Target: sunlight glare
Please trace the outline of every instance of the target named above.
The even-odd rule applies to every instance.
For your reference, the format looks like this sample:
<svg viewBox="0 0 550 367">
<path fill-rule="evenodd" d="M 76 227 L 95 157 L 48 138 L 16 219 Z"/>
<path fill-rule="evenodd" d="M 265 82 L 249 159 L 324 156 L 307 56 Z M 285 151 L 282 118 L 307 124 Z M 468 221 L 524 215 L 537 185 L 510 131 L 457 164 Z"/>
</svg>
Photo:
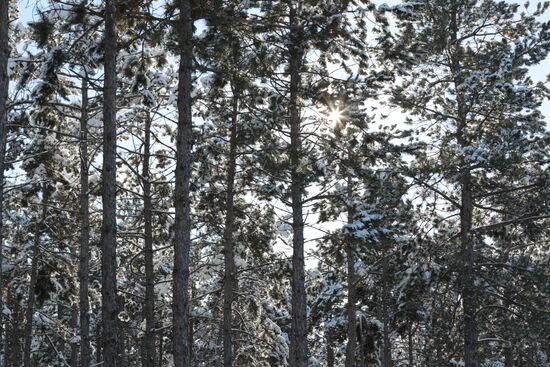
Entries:
<svg viewBox="0 0 550 367">
<path fill-rule="evenodd" d="M 343 115 L 341 110 L 337 108 L 330 110 L 328 116 L 327 114 L 327 119 L 331 122 L 340 122 L 341 118 L 342 120 Z"/>
</svg>

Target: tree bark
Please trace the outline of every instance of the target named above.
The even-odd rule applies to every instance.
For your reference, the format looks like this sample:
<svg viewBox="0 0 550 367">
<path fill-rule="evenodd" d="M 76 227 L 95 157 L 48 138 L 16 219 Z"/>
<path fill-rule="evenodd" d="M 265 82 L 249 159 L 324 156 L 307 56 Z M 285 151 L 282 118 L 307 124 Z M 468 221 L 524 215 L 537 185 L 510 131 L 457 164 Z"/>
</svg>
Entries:
<svg viewBox="0 0 550 367">
<path fill-rule="evenodd" d="M 150 155 L 151 119 L 149 112 L 147 111 L 145 123 L 144 151 L 142 177 L 143 184 L 144 206 L 144 246 L 146 283 L 144 312 L 146 327 L 144 338 L 144 356 L 143 367 L 154 367 L 155 363 L 155 317 L 154 313 L 155 307 L 154 278 L 153 249 L 152 220 L 152 209 L 151 186 L 149 167 Z"/>
<path fill-rule="evenodd" d="M 383 367 L 392 367 L 391 348 L 391 344 L 389 336 L 389 319 L 390 321 L 388 302 L 390 295 L 388 287 L 388 259 L 387 252 L 389 251 L 384 251 L 383 256 L 382 287 L 383 287 L 382 294 L 383 332 Z M 385 244 L 382 244 L 386 250 L 389 247 Z"/>
<path fill-rule="evenodd" d="M 6 329 L 6 345 L 4 358 L 6 367 L 19 367 L 21 359 L 21 330 L 20 328 L 22 324 L 22 313 L 20 309 L 20 303 L 15 294 L 8 287 L 6 299 L 11 310 L 12 310 L 10 327 Z"/>
<path fill-rule="evenodd" d="M 461 159 L 459 181 L 461 188 L 460 227 L 460 236 L 462 267 L 462 272 L 461 276 L 462 286 L 461 292 L 463 301 L 464 321 L 464 357 L 465 367 L 479 367 L 478 357 L 477 328 L 475 317 L 477 305 L 477 301 L 475 293 L 475 276 L 474 271 L 475 255 L 474 244 L 471 237 L 472 219 L 474 205 L 470 164 L 467 159 Z M 462 51 L 458 39 L 459 6 L 455 0 L 451 5 L 450 39 L 451 55 L 450 61 L 454 84 L 456 89 L 464 83 L 461 67 L 461 55 Z M 456 137 L 458 145 L 463 149 L 469 147 L 469 141 L 466 130 L 467 126 L 467 103 L 462 92 L 457 92 L 457 126 Z"/>
<path fill-rule="evenodd" d="M 326 366 L 329 367 L 334 367 L 335 365 L 335 357 L 333 341 L 332 334 L 331 336 L 332 330 L 328 328 L 326 329 L 325 329 L 326 351 Z"/>
<path fill-rule="evenodd" d="M 301 121 L 299 101 L 301 78 L 300 71 L 302 64 L 303 51 L 301 47 L 302 36 L 295 7 L 290 3 L 290 26 L 291 38 L 289 66 L 290 74 L 290 93 L 289 104 L 290 126 L 290 141 L 291 189 L 293 240 L 292 273 L 292 311 L 290 357 L 289 367 L 306 367 L 308 362 L 307 355 L 307 324 L 305 282 L 304 247 L 304 225 L 302 209 L 302 193 L 304 181 L 300 166 L 302 150 L 301 131 Z"/>
<path fill-rule="evenodd" d="M 414 352 L 413 335 L 412 322 L 410 322 L 408 326 L 409 326 L 408 335 L 408 367 L 413 367 L 414 365 Z"/>
<path fill-rule="evenodd" d="M 103 167 L 102 176 L 103 182 L 102 193 L 103 213 L 102 234 L 101 238 L 102 246 L 102 287 L 103 367 L 119 367 L 118 356 L 118 306 L 116 276 L 117 269 L 116 254 L 117 249 L 116 236 L 116 88 L 116 56 L 117 52 L 116 9 L 115 0 L 106 0 L 105 17 L 105 38 L 104 47 L 105 59 L 104 72 L 105 76 L 103 92 Z"/>
<path fill-rule="evenodd" d="M 80 321 L 79 325 L 80 345 L 80 367 L 89 367 L 91 359 L 90 332 L 89 287 L 89 238 L 90 234 L 89 213 L 88 144 L 87 138 L 88 128 L 88 88 L 86 76 L 82 77 L 81 93 L 82 95 L 80 125 L 80 209 L 79 267 L 79 301 Z"/>
<path fill-rule="evenodd" d="M 192 114 L 191 109 L 192 101 L 191 97 L 192 81 L 191 77 L 193 52 L 192 47 L 193 24 L 190 0 L 178 0 L 180 13 L 178 25 L 180 61 L 179 66 L 178 101 L 178 117 L 175 180 L 175 221 L 173 290 L 173 354 L 175 367 L 190 367 L 189 322 L 189 296 L 188 292 L 189 280 L 189 256 L 191 241 L 190 194 L 190 179 L 192 164 L 191 150 L 193 142 L 192 137 Z"/>
<path fill-rule="evenodd" d="M 226 215 L 223 236 L 223 246 L 225 267 L 224 270 L 224 293 L 223 316 L 223 325 L 224 367 L 233 367 L 233 334 L 232 327 L 233 323 L 232 314 L 232 308 L 236 286 L 236 267 L 234 258 L 233 233 L 235 231 L 234 224 L 234 190 L 236 166 L 237 130 L 239 97 L 234 86 L 232 85 L 233 99 L 230 134 L 230 138 L 229 142 L 230 146 L 228 161 L 226 201 L 225 205 Z"/>
<path fill-rule="evenodd" d="M 347 333 L 348 341 L 347 339 L 345 366 L 348 367 L 355 367 L 355 363 L 357 340 L 356 315 L 355 302 L 356 304 L 356 286 L 355 261 L 353 242 L 353 237 L 350 232 L 346 236 L 347 277 L 348 296 L 347 305 L 347 319 L 348 317 Z M 353 222 L 353 210 L 351 206 L 348 205 L 347 222 L 350 226 Z M 351 178 L 348 178 L 348 200 L 351 200 L 352 193 Z"/>
<path fill-rule="evenodd" d="M 38 259 L 40 251 L 40 238 L 43 230 L 43 226 L 47 212 L 48 194 L 46 184 L 43 184 L 42 189 L 42 209 L 41 216 L 36 219 L 35 230 L 33 244 L 33 252 L 31 264 L 30 282 L 28 291 L 27 306 L 25 314 L 25 321 L 23 355 L 23 367 L 31 367 L 31 347 L 33 334 L 32 331 L 35 300 L 35 291 L 38 269 Z"/>
<path fill-rule="evenodd" d="M 2 270 L 3 260 L 3 204 L 4 170 L 5 153 L 6 149 L 7 121 L 7 103 L 9 82 L 8 71 L 8 63 L 10 50 L 9 47 L 9 0 L 0 0 L 0 355 L 2 355 L 3 349 L 3 311 L 4 306 L 3 289 L 3 274 Z"/>
</svg>

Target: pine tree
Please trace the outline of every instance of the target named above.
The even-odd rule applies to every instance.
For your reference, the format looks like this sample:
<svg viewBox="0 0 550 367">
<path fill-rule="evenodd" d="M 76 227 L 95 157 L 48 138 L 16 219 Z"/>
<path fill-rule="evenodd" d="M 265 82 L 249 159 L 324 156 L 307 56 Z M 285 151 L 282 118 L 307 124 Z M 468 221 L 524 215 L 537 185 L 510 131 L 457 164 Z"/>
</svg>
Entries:
<svg viewBox="0 0 550 367">
<path fill-rule="evenodd" d="M 476 198 L 483 185 L 481 171 L 487 175 L 499 169 L 495 164 L 498 156 L 505 154 L 495 138 L 511 128 L 502 124 L 516 125 L 520 131 L 527 131 L 541 124 L 540 115 L 537 110 L 539 90 L 526 75 L 526 66 L 538 63 L 547 55 L 548 47 L 544 41 L 546 25 L 537 22 L 536 17 L 544 7 L 540 7 L 534 15 L 517 14 L 518 6 L 488 1 L 453 1 L 433 3 L 407 3 L 394 9 L 401 19 L 402 37 L 397 45 L 407 50 L 415 59 L 407 60 L 411 65 L 420 65 L 423 75 L 413 69 L 404 77 L 405 83 L 394 92 L 395 101 L 413 113 L 430 119 L 438 123 L 432 132 L 441 139 L 439 149 L 442 159 L 439 174 L 461 190 L 457 200 L 450 200 L 460 214 L 459 229 L 453 238 L 458 238 L 460 246 L 460 284 L 463 307 L 464 362 L 467 367 L 480 365 L 477 316 L 480 305 L 480 295 L 476 288 L 478 252 L 477 248 L 476 212 L 487 208 Z M 506 34 L 503 38 L 496 37 L 493 33 L 497 30 Z M 525 108 L 530 112 L 520 113 Z"/>
</svg>

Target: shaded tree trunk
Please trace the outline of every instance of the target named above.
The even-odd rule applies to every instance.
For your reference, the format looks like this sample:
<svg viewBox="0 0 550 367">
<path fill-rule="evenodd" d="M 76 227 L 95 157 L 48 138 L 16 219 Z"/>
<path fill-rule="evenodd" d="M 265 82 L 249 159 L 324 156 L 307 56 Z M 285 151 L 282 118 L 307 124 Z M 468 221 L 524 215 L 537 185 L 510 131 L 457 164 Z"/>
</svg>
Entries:
<svg viewBox="0 0 550 367">
<path fill-rule="evenodd" d="M 32 332 L 33 320 L 35 301 L 35 290 L 38 272 L 38 265 L 40 249 L 40 238 L 43 230 L 43 226 L 47 213 L 48 194 L 46 184 L 43 184 L 42 189 L 42 210 L 40 218 L 36 218 L 35 230 L 33 244 L 33 252 L 31 264 L 30 280 L 28 292 L 27 305 L 25 316 L 25 322 L 23 354 L 23 367 L 31 367 L 31 349 L 33 333 Z"/>
<path fill-rule="evenodd" d="M 69 363 L 71 367 L 78 367 L 78 363 L 79 345 L 77 341 L 71 341 L 71 347 L 70 345 L 71 350 L 70 359 Z M 78 328 L 78 306 L 75 302 L 71 308 L 71 328 L 76 335 Z"/>
<path fill-rule="evenodd" d="M 290 153 L 291 175 L 291 188 L 293 243 L 292 268 L 292 320 L 291 324 L 290 367 L 307 367 L 307 324 L 305 282 L 304 247 L 304 224 L 302 208 L 302 192 L 304 184 L 304 178 L 300 171 L 300 163 L 302 151 L 301 130 L 301 122 L 299 98 L 301 79 L 300 70 L 302 66 L 303 51 L 300 46 L 302 42 L 302 34 L 298 20 L 295 7 L 290 3 L 290 36 L 291 40 L 289 65 L 290 75 L 290 95 L 289 104 L 290 126 Z"/>
<path fill-rule="evenodd" d="M 460 168 L 459 183 L 461 188 L 460 227 L 460 236 L 462 268 L 461 280 L 462 284 L 461 294 L 463 299 L 464 321 L 464 357 L 465 367 L 479 367 L 478 357 L 477 328 L 475 317 L 477 300 L 475 293 L 475 284 L 474 265 L 475 261 L 474 244 L 471 237 L 472 219 L 474 204 L 473 200 L 471 171 L 469 162 L 463 159 Z M 458 40 L 459 6 L 455 0 L 451 5 L 450 40 L 450 62 L 454 85 L 458 88 L 464 81 L 461 65 L 461 46 Z M 457 126 L 456 137 L 458 145 L 464 150 L 469 147 L 469 140 L 467 134 L 467 108 L 463 93 L 459 92 L 456 97 L 457 101 Z"/>
<path fill-rule="evenodd" d="M 22 318 L 22 314 L 19 301 L 9 287 L 8 289 L 6 299 L 7 299 L 7 303 L 12 311 L 10 327 L 6 329 L 6 338 L 5 359 L 4 359 L 6 367 L 19 367 L 21 359 L 21 326 L 23 321 Z"/>
<path fill-rule="evenodd" d="M 104 51 L 105 55 L 104 74 L 105 74 L 103 96 L 103 169 L 102 173 L 103 184 L 102 191 L 103 217 L 101 238 L 102 246 L 102 317 L 103 335 L 102 340 L 103 348 L 103 367 L 119 367 L 118 356 L 118 305 L 116 281 L 117 264 L 116 259 L 117 246 L 116 241 L 116 88 L 116 56 L 117 52 L 116 9 L 115 0 L 106 0 L 105 17 L 105 32 Z"/>
<path fill-rule="evenodd" d="M 325 331 L 326 349 L 326 356 L 327 364 L 326 362 L 327 367 L 334 367 L 335 365 L 335 359 L 334 346 L 333 339 L 331 334 L 331 330 L 327 328 Z"/>
<path fill-rule="evenodd" d="M 0 355 L 2 355 L 3 349 L 3 311 L 4 304 L 3 299 L 3 275 L 2 271 L 3 259 L 3 204 L 4 170 L 5 153 L 6 149 L 7 122 L 7 102 L 9 82 L 8 71 L 8 63 L 10 50 L 9 47 L 9 0 L 0 0 Z"/>
<path fill-rule="evenodd" d="M 407 326 L 409 326 L 408 333 L 408 365 L 409 367 L 413 367 L 414 365 L 414 350 L 413 337 L 413 333 L 412 322 Z"/>
<path fill-rule="evenodd" d="M 347 338 L 345 366 L 348 367 L 355 367 L 356 350 L 357 340 L 356 311 L 355 307 L 356 299 L 356 285 L 355 262 L 353 243 L 353 236 L 347 233 L 346 238 L 347 275 L 348 298 L 347 303 L 347 316 L 348 320 L 347 331 Z M 349 224 L 353 224 L 353 209 L 348 206 L 347 223 Z M 352 193 L 351 178 L 348 178 L 348 200 L 351 200 Z"/>
<path fill-rule="evenodd" d="M 225 267 L 224 270 L 224 293 L 223 316 L 223 340 L 224 354 L 223 359 L 224 363 L 224 367 L 231 367 L 233 364 L 233 333 L 232 328 L 233 324 L 232 313 L 232 308 L 236 286 L 236 267 L 234 258 L 233 233 L 235 231 L 234 224 L 234 190 L 236 166 L 237 131 L 238 109 L 239 98 L 234 86 L 232 86 L 233 96 L 233 101 L 229 144 L 230 148 L 228 160 L 226 200 L 225 206 L 226 214 L 223 236 L 223 246 Z"/>
<path fill-rule="evenodd" d="M 175 191 L 175 219 L 173 289 L 173 351 L 175 367 L 190 367 L 190 361 L 189 328 L 189 296 L 188 292 L 189 282 L 189 256 L 191 241 L 190 189 L 192 134 L 191 92 L 192 86 L 192 63 L 193 53 L 192 48 L 193 22 L 191 14 L 191 5 L 189 0 L 178 0 L 180 13 L 178 27 L 180 60 L 179 66 L 178 101 L 178 120 L 176 148 Z"/>
<path fill-rule="evenodd" d="M 80 125 L 80 209 L 79 267 L 79 299 L 80 321 L 79 329 L 80 341 L 80 367 L 89 367 L 91 358 L 90 333 L 89 286 L 89 238 L 90 234 L 89 215 L 89 194 L 88 161 L 88 125 L 88 87 L 85 75 L 82 79 L 81 93 L 82 95 Z"/>
<path fill-rule="evenodd" d="M 384 256 L 383 260 L 382 283 L 382 297 L 383 339 L 383 367 L 392 367 L 391 348 L 391 344 L 389 336 L 389 321 L 390 323 L 388 300 L 389 302 L 390 293 L 388 287 L 388 264 L 387 251 L 385 251 L 383 255 Z M 386 250 L 388 246 L 385 244 L 383 244 Z"/>
<path fill-rule="evenodd" d="M 150 155 L 151 119 L 149 112 L 147 112 L 145 123 L 144 152 L 143 161 L 142 179 L 143 183 L 144 217 L 144 239 L 145 271 L 146 283 L 144 312 L 146 328 L 144 338 L 144 356 L 143 367 L 154 367 L 155 363 L 155 318 L 154 314 L 155 306 L 154 279 L 153 248 L 152 219 L 152 209 L 151 186 L 149 167 Z"/>
</svg>

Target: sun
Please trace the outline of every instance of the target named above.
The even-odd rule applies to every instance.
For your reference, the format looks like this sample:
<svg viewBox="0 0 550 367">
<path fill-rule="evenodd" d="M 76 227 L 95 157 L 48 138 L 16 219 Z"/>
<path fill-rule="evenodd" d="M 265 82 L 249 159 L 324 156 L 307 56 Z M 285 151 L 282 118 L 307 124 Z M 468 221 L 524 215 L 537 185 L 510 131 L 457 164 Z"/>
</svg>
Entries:
<svg viewBox="0 0 550 367">
<path fill-rule="evenodd" d="M 331 122 L 335 122 L 333 123 L 340 122 L 343 116 L 343 111 L 337 108 L 335 108 L 330 110 L 327 116 L 327 119 Z"/>
</svg>

